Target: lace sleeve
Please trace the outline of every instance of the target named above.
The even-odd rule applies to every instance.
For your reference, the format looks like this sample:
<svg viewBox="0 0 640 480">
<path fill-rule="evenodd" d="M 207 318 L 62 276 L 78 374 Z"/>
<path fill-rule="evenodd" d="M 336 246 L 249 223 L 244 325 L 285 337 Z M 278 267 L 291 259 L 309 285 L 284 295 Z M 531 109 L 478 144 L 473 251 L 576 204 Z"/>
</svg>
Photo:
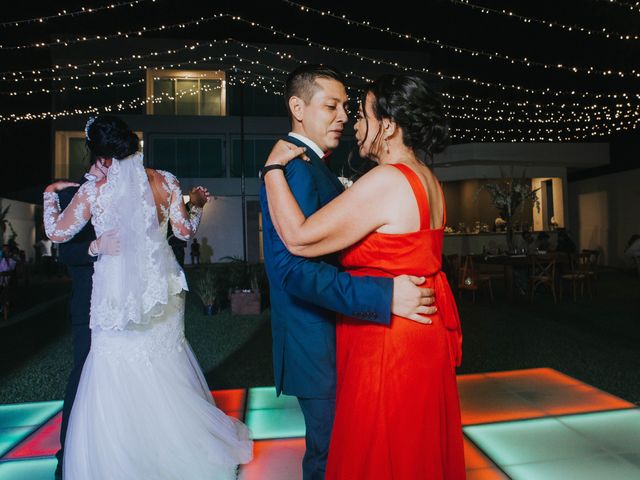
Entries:
<svg viewBox="0 0 640 480">
<path fill-rule="evenodd" d="M 95 197 L 95 182 L 87 182 L 82 185 L 65 210 L 61 212 L 58 194 L 54 192 L 44 192 L 43 196 L 44 216 L 43 214 L 46 236 L 56 243 L 63 243 L 68 241 L 76 235 L 86 224 L 91 216 L 91 202 L 93 197 Z"/>
<path fill-rule="evenodd" d="M 183 201 L 181 188 L 179 182 L 176 177 L 169 173 L 161 171 L 167 183 L 167 189 L 170 195 L 169 217 L 174 235 L 181 240 L 188 240 L 194 236 L 201 220 L 203 209 L 192 205 L 188 212 Z"/>
</svg>

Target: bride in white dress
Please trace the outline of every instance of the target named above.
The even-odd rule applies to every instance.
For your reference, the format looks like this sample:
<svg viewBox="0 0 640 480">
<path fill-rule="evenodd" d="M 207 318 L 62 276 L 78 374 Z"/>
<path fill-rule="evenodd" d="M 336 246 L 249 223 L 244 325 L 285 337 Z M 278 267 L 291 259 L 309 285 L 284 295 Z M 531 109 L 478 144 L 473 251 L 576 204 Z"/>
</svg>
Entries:
<svg viewBox="0 0 640 480">
<path fill-rule="evenodd" d="M 223 480 L 235 478 L 238 464 L 250 462 L 252 455 L 252 444 L 246 426 L 216 408 L 201 370 L 184 334 L 184 309 L 186 278 L 166 240 L 169 221 L 176 237 L 186 240 L 194 235 L 203 210 L 195 206 L 187 213 L 177 179 L 168 172 L 144 168 L 142 154 L 137 151 L 137 138 L 122 121 L 114 117 L 100 116 L 87 124 L 87 144 L 94 155 L 104 159 L 104 166 L 111 164 L 104 179 L 84 182 L 64 212 L 60 212 L 57 191 L 71 184 L 59 181 L 46 188 L 44 195 L 44 219 L 46 234 L 54 242 L 67 242 L 91 219 L 97 235 L 111 242 L 111 248 L 96 248 L 116 255 L 101 254 L 95 264 L 90 316 L 91 348 L 83 370 L 67 431 L 62 476 L 67 480 Z"/>
</svg>

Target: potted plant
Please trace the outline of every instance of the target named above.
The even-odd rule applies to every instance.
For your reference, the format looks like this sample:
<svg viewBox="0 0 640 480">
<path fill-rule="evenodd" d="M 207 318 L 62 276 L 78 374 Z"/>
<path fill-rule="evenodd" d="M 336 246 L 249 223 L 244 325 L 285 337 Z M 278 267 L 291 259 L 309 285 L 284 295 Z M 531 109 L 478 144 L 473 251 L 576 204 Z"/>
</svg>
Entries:
<svg viewBox="0 0 640 480">
<path fill-rule="evenodd" d="M 231 286 L 229 294 L 231 313 L 234 315 L 259 315 L 261 311 L 261 298 L 256 269 L 256 267 L 248 264 L 246 261 L 238 257 L 224 257 L 229 260 L 229 274 Z"/>
<path fill-rule="evenodd" d="M 216 300 L 216 291 L 217 287 L 216 282 L 216 276 L 212 268 L 208 268 L 199 278 L 196 284 L 196 291 L 202 301 L 204 308 L 204 313 L 207 315 L 213 315 L 216 310 L 215 306 Z"/>
</svg>

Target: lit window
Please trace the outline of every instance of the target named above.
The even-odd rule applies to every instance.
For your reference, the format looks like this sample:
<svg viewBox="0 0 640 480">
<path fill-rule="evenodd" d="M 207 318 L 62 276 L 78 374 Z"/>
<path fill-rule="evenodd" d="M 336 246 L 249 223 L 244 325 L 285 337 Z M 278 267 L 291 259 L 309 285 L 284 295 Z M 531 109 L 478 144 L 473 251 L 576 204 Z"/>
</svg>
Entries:
<svg viewBox="0 0 640 480">
<path fill-rule="evenodd" d="M 55 134 L 55 153 L 54 178 L 59 179 L 67 179 L 78 182 L 88 170 L 90 162 L 90 154 L 86 144 L 86 140 L 84 131 L 57 131 Z M 140 139 L 143 137 L 142 132 L 135 132 Z M 143 142 L 140 140 L 140 151 L 143 151 Z"/>
<path fill-rule="evenodd" d="M 147 88 L 147 98 L 153 99 L 147 103 L 147 114 L 164 115 L 189 115 L 222 116 L 226 115 L 226 88 L 225 73 L 221 71 L 193 71 L 148 69 L 146 82 Z"/>
</svg>

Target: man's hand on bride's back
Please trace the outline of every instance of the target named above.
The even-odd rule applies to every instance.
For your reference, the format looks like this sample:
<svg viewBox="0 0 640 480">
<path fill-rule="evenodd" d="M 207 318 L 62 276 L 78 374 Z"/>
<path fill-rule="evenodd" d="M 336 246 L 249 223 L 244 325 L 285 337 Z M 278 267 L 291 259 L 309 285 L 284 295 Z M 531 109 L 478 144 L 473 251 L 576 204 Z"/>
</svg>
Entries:
<svg viewBox="0 0 640 480">
<path fill-rule="evenodd" d="M 106 232 L 99 237 L 92 241 L 89 247 L 89 254 L 93 256 L 102 255 L 107 255 L 116 256 L 120 255 L 121 251 L 120 236 L 118 230 L 113 229 Z"/>
<path fill-rule="evenodd" d="M 418 287 L 425 282 L 425 277 L 418 277 L 407 275 L 401 275 L 394 278 L 392 309 L 393 314 L 399 316 L 424 324 L 432 324 L 432 320 L 426 316 L 435 314 L 438 310 L 435 306 L 435 294 L 433 289 Z"/>
</svg>

